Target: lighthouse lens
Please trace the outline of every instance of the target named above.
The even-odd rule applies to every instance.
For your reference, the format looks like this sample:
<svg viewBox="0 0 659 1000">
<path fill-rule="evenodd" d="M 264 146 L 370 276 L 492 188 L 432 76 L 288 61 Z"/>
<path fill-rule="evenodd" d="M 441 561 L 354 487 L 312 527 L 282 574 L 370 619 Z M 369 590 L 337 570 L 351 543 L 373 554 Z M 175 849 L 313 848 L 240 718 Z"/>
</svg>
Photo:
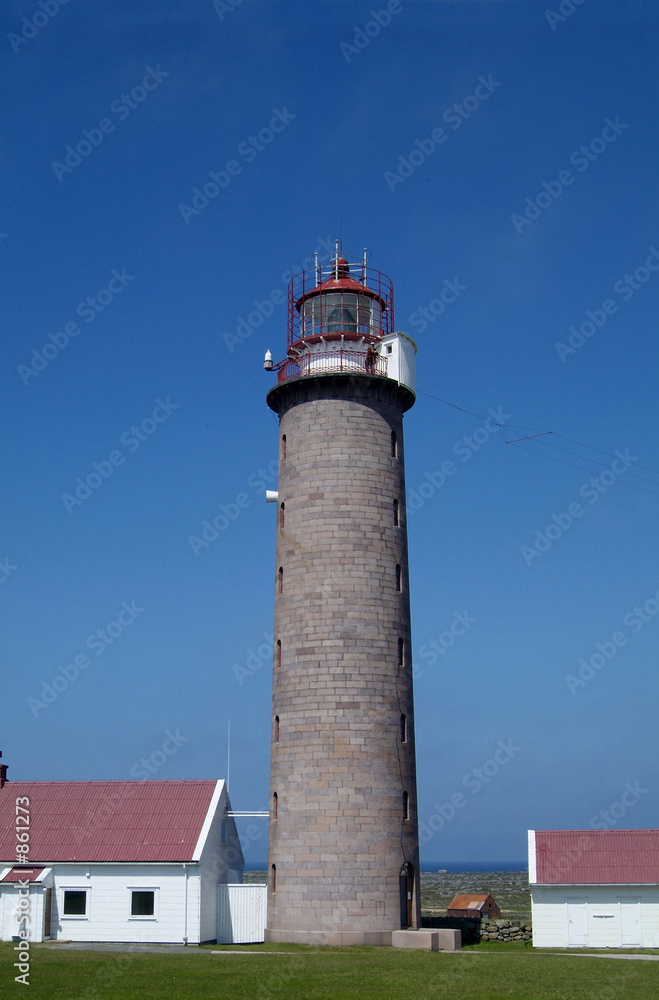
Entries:
<svg viewBox="0 0 659 1000">
<path fill-rule="evenodd" d="M 326 333 L 343 333 L 354 334 L 358 332 L 359 301 L 357 294 L 336 293 L 324 296 L 320 306 L 323 308 L 325 320 L 323 324 Z"/>
<path fill-rule="evenodd" d="M 336 292 L 308 298 L 304 303 L 302 313 L 302 336 L 308 337 L 313 335 L 344 334 L 381 335 L 381 305 L 377 300 L 354 293 Z"/>
<path fill-rule="evenodd" d="M 329 314 L 327 324 L 327 332 L 334 333 L 357 333 L 357 324 L 355 314 L 345 306 L 341 308 L 335 308 Z"/>
</svg>

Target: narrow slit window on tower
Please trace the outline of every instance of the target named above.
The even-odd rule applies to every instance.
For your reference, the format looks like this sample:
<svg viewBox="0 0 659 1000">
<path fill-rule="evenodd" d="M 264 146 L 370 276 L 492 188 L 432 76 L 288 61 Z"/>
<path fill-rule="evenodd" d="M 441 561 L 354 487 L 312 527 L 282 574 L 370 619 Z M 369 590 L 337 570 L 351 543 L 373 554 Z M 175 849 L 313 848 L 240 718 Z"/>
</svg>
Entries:
<svg viewBox="0 0 659 1000">
<path fill-rule="evenodd" d="M 398 455 L 398 445 L 396 432 L 392 431 L 391 434 L 391 456 L 397 459 Z"/>
<path fill-rule="evenodd" d="M 409 795 L 407 791 L 403 791 L 403 820 L 409 820 Z"/>
<path fill-rule="evenodd" d="M 407 718 L 405 714 L 401 714 L 400 719 L 400 743 L 407 743 Z"/>
<path fill-rule="evenodd" d="M 400 564 L 396 564 L 396 588 L 397 592 L 402 592 L 402 569 Z"/>
<path fill-rule="evenodd" d="M 401 637 L 398 640 L 398 665 L 403 667 L 404 663 L 404 641 Z"/>
<path fill-rule="evenodd" d="M 279 715 L 275 716 L 274 737 L 275 742 L 279 743 L 280 735 L 280 724 Z"/>
<path fill-rule="evenodd" d="M 277 640 L 276 647 L 276 667 L 279 668 L 281 667 L 282 657 L 282 651 L 281 640 Z"/>
<path fill-rule="evenodd" d="M 278 572 L 278 593 L 281 594 L 283 593 L 283 567 L 280 566 Z"/>
<path fill-rule="evenodd" d="M 400 526 L 400 511 L 399 502 L 396 498 L 393 501 L 393 520 L 394 526 Z"/>
<path fill-rule="evenodd" d="M 278 793 L 274 791 L 273 796 L 273 810 L 272 808 L 273 819 L 276 820 L 278 815 Z"/>
<path fill-rule="evenodd" d="M 286 460 L 286 445 L 287 441 L 285 433 L 281 439 L 281 456 L 282 460 Z"/>
<path fill-rule="evenodd" d="M 271 878 L 272 892 L 274 893 L 276 890 L 276 865 L 272 863 L 271 870 Z"/>
<path fill-rule="evenodd" d="M 280 530 L 284 530 L 285 514 L 285 505 L 283 501 L 280 505 Z"/>
</svg>

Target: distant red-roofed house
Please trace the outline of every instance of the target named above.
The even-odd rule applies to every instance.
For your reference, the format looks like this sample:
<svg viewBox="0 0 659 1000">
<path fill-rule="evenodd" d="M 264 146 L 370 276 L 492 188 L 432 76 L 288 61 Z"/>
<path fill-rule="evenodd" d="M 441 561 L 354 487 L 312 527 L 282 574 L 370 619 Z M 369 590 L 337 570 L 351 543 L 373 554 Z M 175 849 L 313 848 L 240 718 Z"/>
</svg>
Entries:
<svg viewBox="0 0 659 1000">
<path fill-rule="evenodd" d="M 135 781 L 6 782 L 0 788 L 0 939 L 18 938 L 21 930 L 29 929 L 31 942 L 47 938 L 79 941 L 170 942 L 195 944 L 216 940 L 218 921 L 218 885 L 241 882 L 244 860 L 224 781 L 210 780 Z"/>
<path fill-rule="evenodd" d="M 529 831 L 529 879 L 532 899 L 533 943 L 535 947 L 659 948 L 659 830 L 608 830 L 578 831 Z"/>
<path fill-rule="evenodd" d="M 460 917 L 476 919 L 500 918 L 501 912 L 493 897 L 489 894 L 458 893 L 447 907 L 447 917 Z"/>
</svg>

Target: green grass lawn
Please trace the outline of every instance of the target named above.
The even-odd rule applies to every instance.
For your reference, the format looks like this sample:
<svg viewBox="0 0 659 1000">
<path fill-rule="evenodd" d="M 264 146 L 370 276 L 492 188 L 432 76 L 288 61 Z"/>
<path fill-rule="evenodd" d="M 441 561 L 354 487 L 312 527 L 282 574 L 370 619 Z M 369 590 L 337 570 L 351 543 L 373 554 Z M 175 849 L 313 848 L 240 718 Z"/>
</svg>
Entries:
<svg viewBox="0 0 659 1000">
<path fill-rule="evenodd" d="M 535 952 L 530 948 L 515 944 L 490 948 L 488 944 L 450 954 L 368 948 L 319 949 L 280 945 L 244 946 L 244 954 L 212 954 L 210 948 L 192 949 L 190 954 L 153 954 L 65 951 L 51 945 L 32 945 L 29 997 L 57 1000 L 175 1000 L 226 998 L 230 1000 L 346 1000 L 351 997 L 378 1000 L 500 1000 L 630 1000 L 659 997 L 659 965 L 653 962 L 598 959 Z M 24 987 L 14 982 L 12 945 L 0 944 L 0 998 L 18 997 Z M 252 951 L 280 951 L 280 955 L 248 954 Z"/>
</svg>

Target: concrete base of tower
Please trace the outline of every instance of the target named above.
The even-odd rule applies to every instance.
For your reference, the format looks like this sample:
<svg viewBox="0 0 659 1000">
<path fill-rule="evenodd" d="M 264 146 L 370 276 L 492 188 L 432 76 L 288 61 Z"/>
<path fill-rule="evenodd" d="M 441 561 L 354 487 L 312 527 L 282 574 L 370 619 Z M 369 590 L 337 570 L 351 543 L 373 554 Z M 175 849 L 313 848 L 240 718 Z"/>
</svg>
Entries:
<svg viewBox="0 0 659 1000">
<path fill-rule="evenodd" d="M 392 944 L 393 948 L 410 949 L 420 949 L 434 951 L 457 951 L 461 946 L 461 931 L 449 928 L 436 930 L 424 929 L 408 930 L 400 930 L 392 932 Z"/>
<path fill-rule="evenodd" d="M 265 942 L 276 943 L 290 943 L 340 947 L 361 945 L 376 946 L 392 946 L 392 930 L 372 931 L 351 931 L 347 929 L 336 931 L 299 931 L 265 928 Z"/>
</svg>

